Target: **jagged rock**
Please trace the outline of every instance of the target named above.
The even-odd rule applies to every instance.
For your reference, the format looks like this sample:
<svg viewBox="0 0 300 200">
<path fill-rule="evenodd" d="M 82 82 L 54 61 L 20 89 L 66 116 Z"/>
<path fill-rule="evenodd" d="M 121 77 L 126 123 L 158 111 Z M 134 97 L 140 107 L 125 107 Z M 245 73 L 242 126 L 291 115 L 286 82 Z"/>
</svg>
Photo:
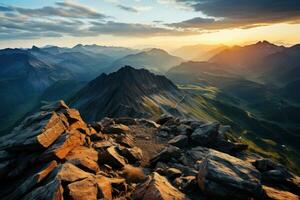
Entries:
<svg viewBox="0 0 300 200">
<path fill-rule="evenodd" d="M 93 127 L 97 132 L 102 132 L 104 128 L 102 124 L 100 123 L 102 122 L 93 122 L 90 124 L 92 128 Z"/>
<path fill-rule="evenodd" d="M 29 150 L 42 149 L 48 148 L 66 129 L 65 125 L 59 116 L 54 112 L 50 113 L 44 112 L 40 112 L 27 118 L 17 127 L 13 130 L 11 134 L 4 136 L 0 138 L 0 150 L 15 151 L 20 150 L 18 151 L 23 151 L 27 149 Z"/>
<path fill-rule="evenodd" d="M 264 182 L 272 185 L 276 185 L 280 188 L 294 192 L 300 195 L 300 177 L 297 176 L 291 172 L 285 167 L 282 165 L 278 163 L 276 163 L 270 159 L 267 159 L 263 158 L 265 159 L 260 159 L 255 161 L 253 164 L 261 173 L 262 171 L 262 178 Z"/>
<path fill-rule="evenodd" d="M 258 197 L 262 194 L 262 187 L 260 181 L 260 174 L 251 164 L 229 155 L 224 153 L 219 152 L 214 150 L 210 150 L 208 155 L 202 160 L 199 166 L 199 172 L 197 176 L 197 181 L 199 186 L 203 192 L 209 195 L 218 197 L 223 198 L 246 199 Z"/>
<path fill-rule="evenodd" d="M 115 140 L 116 140 L 116 142 L 127 147 L 131 148 L 135 146 L 133 137 L 127 134 L 128 135 L 118 135 Z"/>
<path fill-rule="evenodd" d="M 76 166 L 85 171 L 92 172 L 92 173 L 96 173 L 100 170 L 98 165 L 95 161 L 85 157 L 79 157 L 75 158 L 72 158 L 67 161 L 70 163 L 71 163 Z"/>
<path fill-rule="evenodd" d="M 166 123 L 168 121 L 174 119 L 174 117 L 170 115 L 164 114 L 163 113 L 157 121 L 156 119 L 156 123 L 162 125 Z"/>
<path fill-rule="evenodd" d="M 98 153 L 95 149 L 86 147 L 84 146 L 77 146 L 70 151 L 66 157 L 67 160 L 75 159 L 77 158 L 81 158 L 83 157 L 94 161 L 97 162 L 98 158 Z"/>
<path fill-rule="evenodd" d="M 126 194 L 128 188 L 128 184 L 127 186 L 125 179 L 121 178 L 109 178 L 109 180 L 112 186 L 113 192 L 113 196 L 119 196 L 121 194 Z"/>
<path fill-rule="evenodd" d="M 128 126 L 121 124 L 111 124 L 113 125 L 109 125 L 108 127 L 105 127 L 104 132 L 110 134 L 126 134 L 130 132 L 130 128 Z"/>
<path fill-rule="evenodd" d="M 196 191 L 200 189 L 198 189 L 197 181 L 195 176 L 186 176 L 182 177 L 178 177 L 173 181 L 173 185 L 174 185 L 182 191 L 187 192 L 187 193 L 192 191 Z"/>
<path fill-rule="evenodd" d="M 24 196 L 22 199 L 23 200 L 63 200 L 63 188 L 60 181 L 56 179 L 52 180 L 54 181 L 49 182 L 44 185 L 37 188 L 32 191 Z"/>
<path fill-rule="evenodd" d="M 181 148 L 183 148 L 187 147 L 188 143 L 188 136 L 184 135 L 179 135 L 175 137 L 168 142 L 168 144 Z"/>
<path fill-rule="evenodd" d="M 216 139 L 218 134 L 218 130 L 219 124 L 215 122 L 216 123 L 210 123 L 199 126 L 192 134 L 191 136 L 191 140 L 192 144 L 196 145 L 205 146 L 209 145 L 211 143 Z"/>
<path fill-rule="evenodd" d="M 33 188 L 47 177 L 49 173 L 57 167 L 57 163 L 56 161 L 52 161 L 44 167 L 30 174 L 29 175 L 27 179 L 26 179 L 22 182 L 18 186 L 14 191 L 4 198 L 4 199 L 11 200 L 18 199 L 28 192 Z"/>
<path fill-rule="evenodd" d="M 97 195 L 98 191 L 97 188 L 97 184 L 94 178 L 85 178 L 85 179 L 74 182 L 68 185 L 69 195 L 73 200 L 97 200 Z"/>
<path fill-rule="evenodd" d="M 44 160 L 57 159 L 55 158 L 61 159 L 65 158 L 65 157 L 74 147 L 79 146 L 84 144 L 84 140 L 85 136 L 80 132 L 77 130 L 72 130 L 68 132 L 65 132 L 67 133 L 61 135 L 56 142 L 41 155 L 41 159 Z"/>
<path fill-rule="evenodd" d="M 165 175 L 170 179 L 173 179 L 181 176 L 182 174 L 182 173 L 179 169 L 173 168 L 170 168 L 166 169 Z"/>
<path fill-rule="evenodd" d="M 263 188 L 265 195 L 264 199 L 271 200 L 299 200 L 300 198 L 299 196 L 294 194 L 287 191 L 284 191 L 273 188 L 267 186 L 263 186 Z"/>
<path fill-rule="evenodd" d="M 97 183 L 98 189 L 98 198 L 101 199 L 108 200 L 112 200 L 112 188 L 111 183 L 107 177 L 101 175 L 97 175 L 96 174 L 95 179 Z"/>
<path fill-rule="evenodd" d="M 138 119 L 138 123 L 143 125 L 149 128 L 158 128 L 161 126 L 155 122 L 151 120 L 145 119 Z"/>
<path fill-rule="evenodd" d="M 61 100 L 58 101 L 55 101 L 51 103 L 45 105 L 40 108 L 41 111 L 58 111 L 68 109 L 70 108 L 65 104 L 65 102 Z"/>
<path fill-rule="evenodd" d="M 145 182 L 137 187 L 133 194 L 133 199 L 140 200 L 181 200 L 188 199 L 185 194 L 182 193 L 170 184 L 167 179 L 155 172 L 151 174 L 151 176 Z"/>
<path fill-rule="evenodd" d="M 125 157 L 129 162 L 130 163 L 134 163 L 138 161 L 142 160 L 143 156 L 142 150 L 141 149 L 137 147 L 129 148 L 122 148 L 120 147 L 118 148 L 121 153 L 121 155 Z"/>
<path fill-rule="evenodd" d="M 107 164 L 113 167 L 114 168 L 123 168 L 125 166 L 127 162 L 124 157 L 120 155 L 117 151 L 116 147 L 115 146 L 111 146 L 101 152 L 99 156 L 99 161 L 104 164 Z"/>
<path fill-rule="evenodd" d="M 165 148 L 151 159 L 150 162 L 150 163 L 152 166 L 156 165 L 157 162 L 160 162 L 169 161 L 171 157 L 175 159 L 180 157 L 181 155 L 181 150 L 177 147 L 171 145 Z"/>
<path fill-rule="evenodd" d="M 96 141 L 100 141 L 105 139 L 104 135 L 101 133 L 94 133 L 90 135 L 90 140 L 94 142 Z"/>
<path fill-rule="evenodd" d="M 68 130 L 72 130 L 77 129 L 83 130 L 87 135 L 90 135 L 90 131 L 86 124 L 82 119 L 78 110 L 74 109 L 68 109 L 64 111 L 63 112 L 63 113 L 66 117 L 69 124 Z"/>
<path fill-rule="evenodd" d="M 97 142 L 92 145 L 93 147 L 93 148 L 101 150 L 108 148 L 108 147 L 116 145 L 114 142 L 107 140 L 102 140 L 104 141 Z"/>
<path fill-rule="evenodd" d="M 64 163 L 59 170 L 57 176 L 59 180 L 68 182 L 72 182 L 80 180 L 87 178 L 91 176 L 91 174 L 84 171 L 80 169 L 74 165 L 70 163 Z"/>
</svg>

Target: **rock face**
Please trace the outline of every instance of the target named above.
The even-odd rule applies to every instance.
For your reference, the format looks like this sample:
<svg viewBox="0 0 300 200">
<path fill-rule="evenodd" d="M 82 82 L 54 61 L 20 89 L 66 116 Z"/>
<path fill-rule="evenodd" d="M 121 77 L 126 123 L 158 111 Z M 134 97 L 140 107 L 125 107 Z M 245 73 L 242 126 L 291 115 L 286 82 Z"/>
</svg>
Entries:
<svg viewBox="0 0 300 200">
<path fill-rule="evenodd" d="M 256 170 L 254 166 L 237 158 L 231 156 L 217 151 L 210 151 L 210 153 L 200 162 L 198 166 L 199 170 L 197 177 L 199 186 L 204 193 L 206 193 L 224 198 L 246 199 L 250 197 L 258 197 L 262 194 L 261 181 L 261 177 L 260 172 Z"/>
<path fill-rule="evenodd" d="M 180 119 L 169 116 L 163 116 L 156 122 L 144 119 L 122 118 L 105 118 L 100 121 L 89 124 L 83 121 L 78 110 L 70 109 L 62 100 L 42 107 L 40 111 L 27 118 L 8 135 L 0 138 L 0 198 L 10 200 L 49 200 L 61 200 L 65 199 L 82 200 L 105 199 L 103 200 L 122 199 L 144 200 L 223 199 L 299 199 L 299 177 L 289 171 L 283 166 L 268 159 L 252 155 L 251 159 L 242 160 L 233 156 L 246 150 L 246 146 L 234 139 L 229 140 L 226 135 L 226 129 L 217 123 L 206 123 L 192 120 Z"/>
</svg>

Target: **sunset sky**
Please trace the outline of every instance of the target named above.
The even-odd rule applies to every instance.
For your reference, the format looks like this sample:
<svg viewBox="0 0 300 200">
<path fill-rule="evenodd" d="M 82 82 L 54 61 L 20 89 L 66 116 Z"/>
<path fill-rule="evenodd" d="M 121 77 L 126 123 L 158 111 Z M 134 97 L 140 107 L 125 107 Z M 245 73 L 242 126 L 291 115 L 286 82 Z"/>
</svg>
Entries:
<svg viewBox="0 0 300 200">
<path fill-rule="evenodd" d="M 0 48 L 13 47 L 29 47 L 33 45 L 42 46 L 46 45 L 73 46 L 79 43 L 135 47 L 135 48 L 158 47 L 169 49 L 177 48 L 183 45 L 199 44 L 224 44 L 229 45 L 253 43 L 259 40 L 266 40 L 278 44 L 291 45 L 300 42 L 300 0 L 294 0 L 204 0 L 84 0 L 64 1 L 42 0 L 0 0 Z"/>
</svg>

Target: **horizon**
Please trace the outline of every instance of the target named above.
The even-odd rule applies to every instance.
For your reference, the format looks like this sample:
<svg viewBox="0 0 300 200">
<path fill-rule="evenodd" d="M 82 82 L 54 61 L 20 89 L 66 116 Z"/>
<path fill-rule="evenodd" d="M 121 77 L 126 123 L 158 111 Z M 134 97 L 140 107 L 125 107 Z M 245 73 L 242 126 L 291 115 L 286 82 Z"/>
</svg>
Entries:
<svg viewBox="0 0 300 200">
<path fill-rule="evenodd" d="M 277 45 L 291 46 L 300 42 L 300 15 L 299 11 L 300 3 L 290 0 L 278 3 L 269 0 L 261 1 L 254 1 L 238 5 L 234 0 L 227 1 L 217 0 L 208 2 L 191 0 L 156 0 L 146 1 L 128 0 L 124 1 L 114 0 L 93 1 L 89 0 L 74 0 L 60 1 L 52 0 L 48 1 L 30 0 L 25 2 L 20 0 L 3 0 L 0 4 L 0 17 L 1 21 L 0 48 L 28 48 L 34 45 L 40 47 L 47 45 L 66 47 L 71 47 L 77 44 L 93 44 L 107 46 L 118 46 L 141 49 L 151 47 L 172 50 L 180 47 L 198 44 L 207 45 L 223 45 L 230 46 L 239 45 L 243 46 L 259 41 L 266 40 Z"/>
</svg>

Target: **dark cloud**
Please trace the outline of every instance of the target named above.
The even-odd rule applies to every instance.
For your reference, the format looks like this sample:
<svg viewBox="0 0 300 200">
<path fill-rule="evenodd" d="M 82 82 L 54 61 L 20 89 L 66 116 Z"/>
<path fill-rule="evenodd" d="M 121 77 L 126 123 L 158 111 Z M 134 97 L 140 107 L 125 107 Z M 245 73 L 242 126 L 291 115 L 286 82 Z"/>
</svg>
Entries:
<svg viewBox="0 0 300 200">
<path fill-rule="evenodd" d="M 128 12 L 138 13 L 139 11 L 136 9 L 132 7 L 121 5 L 117 5 L 117 7 Z"/>
<path fill-rule="evenodd" d="M 238 27 L 242 28 L 246 28 L 270 24 L 277 23 L 285 22 L 290 23 L 294 23 L 300 19 L 300 0 L 284 0 L 280 1 L 272 0 L 206 0 L 176 0 L 178 3 L 183 4 L 212 18 L 207 19 L 205 18 L 196 18 L 178 23 L 171 24 L 171 26 L 180 27 L 198 28 L 207 29 L 230 28 Z M 215 17 L 215 20 L 211 19 Z"/>
</svg>

